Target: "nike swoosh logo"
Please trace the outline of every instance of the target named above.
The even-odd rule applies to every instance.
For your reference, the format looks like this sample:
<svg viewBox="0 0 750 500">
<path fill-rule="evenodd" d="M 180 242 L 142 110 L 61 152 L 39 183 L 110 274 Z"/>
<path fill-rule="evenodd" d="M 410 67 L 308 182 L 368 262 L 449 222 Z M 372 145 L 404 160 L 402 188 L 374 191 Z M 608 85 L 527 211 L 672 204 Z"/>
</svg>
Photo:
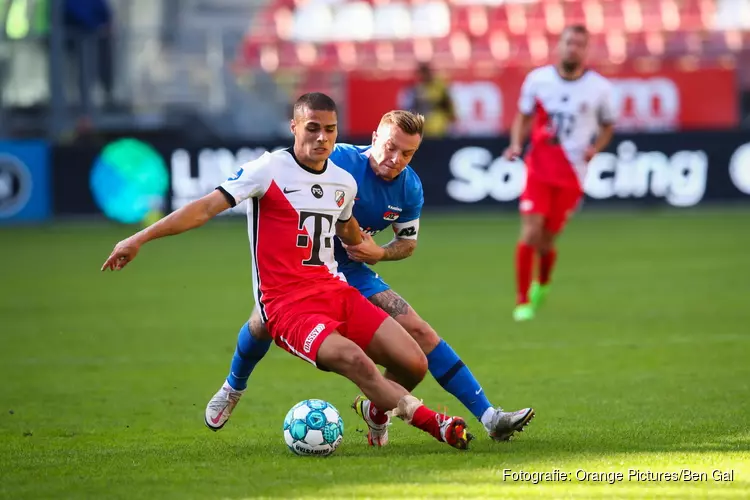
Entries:
<svg viewBox="0 0 750 500">
<path fill-rule="evenodd" d="M 475 392 L 476 395 L 480 394 L 483 390 L 481 387 L 480 389 Z"/>
<path fill-rule="evenodd" d="M 284 188 L 283 191 L 286 194 L 292 193 L 300 191 L 300 189 L 289 190 L 286 188 Z"/>
<path fill-rule="evenodd" d="M 226 408 L 225 408 L 214 418 L 212 418 L 210 419 L 213 424 L 218 424 Z"/>
</svg>

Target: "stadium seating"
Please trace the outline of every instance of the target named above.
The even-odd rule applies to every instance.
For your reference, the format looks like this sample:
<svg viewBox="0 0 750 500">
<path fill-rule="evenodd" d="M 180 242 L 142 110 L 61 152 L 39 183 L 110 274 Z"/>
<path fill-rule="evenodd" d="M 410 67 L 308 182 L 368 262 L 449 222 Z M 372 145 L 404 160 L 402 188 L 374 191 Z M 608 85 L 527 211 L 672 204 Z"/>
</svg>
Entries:
<svg viewBox="0 0 750 500">
<path fill-rule="evenodd" d="M 539 64 L 549 60 L 560 33 L 567 24 L 582 23 L 592 32 L 592 56 L 615 64 L 637 57 L 671 58 L 689 55 L 709 60 L 750 49 L 750 0 L 272 0 L 255 20 L 244 42 L 240 63 L 272 70 L 279 68 L 327 68 L 358 69 L 376 64 L 382 69 L 413 66 L 414 60 L 430 60 L 436 67 L 459 68 L 469 65 L 500 64 L 504 66 Z"/>
</svg>

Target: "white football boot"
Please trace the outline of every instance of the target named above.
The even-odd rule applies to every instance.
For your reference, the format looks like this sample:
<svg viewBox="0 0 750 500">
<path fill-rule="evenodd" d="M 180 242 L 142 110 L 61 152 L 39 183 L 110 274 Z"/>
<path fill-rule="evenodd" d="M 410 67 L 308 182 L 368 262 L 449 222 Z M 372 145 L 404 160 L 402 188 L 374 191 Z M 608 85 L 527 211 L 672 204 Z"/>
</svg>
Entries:
<svg viewBox="0 0 750 500">
<path fill-rule="evenodd" d="M 205 412 L 205 423 L 208 428 L 214 431 L 220 430 L 226 423 L 230 417 L 233 410 L 239 401 L 245 390 L 240 391 L 233 389 L 226 381 L 221 388 L 212 398 L 208 403 Z"/>
<path fill-rule="evenodd" d="M 388 425 L 390 425 L 390 417 L 387 413 L 388 418 L 387 422 L 383 424 L 377 424 L 373 422 L 370 416 L 370 408 L 371 404 L 370 400 L 362 396 L 358 396 L 355 400 L 352 406 L 355 412 L 362 418 L 369 428 L 368 433 L 368 442 L 370 446 L 385 446 L 388 442 Z"/>
<path fill-rule="evenodd" d="M 536 412 L 531 408 L 527 408 L 512 412 L 505 412 L 501 408 L 497 408 L 489 422 L 485 426 L 491 438 L 496 441 L 509 441 L 515 432 L 522 432 L 524 427 L 534 418 Z"/>
</svg>

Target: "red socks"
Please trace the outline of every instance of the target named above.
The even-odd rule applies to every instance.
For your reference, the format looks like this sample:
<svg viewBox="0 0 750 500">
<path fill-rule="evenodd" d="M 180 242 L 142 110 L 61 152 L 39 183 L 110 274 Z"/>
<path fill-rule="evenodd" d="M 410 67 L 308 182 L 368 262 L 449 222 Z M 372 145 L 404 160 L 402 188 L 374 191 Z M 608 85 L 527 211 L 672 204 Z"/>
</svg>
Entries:
<svg viewBox="0 0 750 500">
<path fill-rule="evenodd" d="M 529 302 L 528 292 L 532 281 L 534 258 L 535 251 L 533 247 L 522 243 L 518 243 L 516 253 L 516 270 L 517 292 L 517 304 L 524 304 Z M 557 253 L 554 248 L 546 253 L 540 254 L 539 269 L 539 282 L 542 286 L 548 284 L 556 261 Z"/>
<path fill-rule="evenodd" d="M 434 411 L 423 405 L 416 409 L 410 423 L 413 426 L 430 434 L 438 440 L 443 441 L 440 433 L 440 426 L 437 418 L 438 414 Z"/>
<path fill-rule="evenodd" d="M 517 293 L 517 304 L 524 304 L 529 302 L 528 294 L 532 279 L 533 269 L 534 248 L 530 245 L 518 243 L 516 253 L 516 271 Z"/>
<path fill-rule="evenodd" d="M 369 406 L 369 416 L 373 423 L 380 425 L 385 424 L 388 420 L 387 414 L 375 407 L 375 405 L 371 403 Z"/>
<path fill-rule="evenodd" d="M 552 249 L 545 254 L 540 254 L 539 277 L 539 281 L 541 285 L 546 285 L 550 280 L 551 274 L 556 260 L 557 254 L 556 249 Z"/>
</svg>

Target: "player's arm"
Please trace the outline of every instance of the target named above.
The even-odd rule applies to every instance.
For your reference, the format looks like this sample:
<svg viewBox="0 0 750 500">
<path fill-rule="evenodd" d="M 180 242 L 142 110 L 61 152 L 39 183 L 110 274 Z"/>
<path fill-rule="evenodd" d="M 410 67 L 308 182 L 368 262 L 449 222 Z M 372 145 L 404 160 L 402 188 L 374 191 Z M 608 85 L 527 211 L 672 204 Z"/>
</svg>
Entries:
<svg viewBox="0 0 750 500">
<path fill-rule="evenodd" d="M 259 159 L 246 164 L 233 176 L 224 182 L 211 193 L 186 205 L 145 229 L 118 243 L 100 270 L 117 270 L 121 269 L 135 258 L 141 246 L 149 241 L 167 236 L 175 235 L 201 226 L 220 213 L 248 198 L 260 196 L 264 193 L 270 182 L 269 169 L 270 155 L 266 154 Z"/>
<path fill-rule="evenodd" d="M 397 236 L 387 244 L 382 247 L 383 251 L 380 261 L 395 261 L 405 259 L 411 256 L 417 248 L 417 239 L 402 239 Z"/>
<path fill-rule="evenodd" d="M 523 147 L 528 137 L 533 118 L 533 114 L 526 114 L 518 112 L 515 117 L 511 128 L 510 143 L 504 154 L 507 159 L 511 160 L 521 155 L 523 151 Z"/>
<path fill-rule="evenodd" d="M 416 239 L 402 239 L 397 236 L 387 244 L 382 246 L 378 245 L 370 234 L 362 233 L 362 239 L 360 244 L 353 245 L 347 244 L 345 246 L 348 255 L 353 261 L 362 262 L 373 265 L 381 261 L 392 261 L 404 259 L 412 255 L 417 246 Z"/>
<path fill-rule="evenodd" d="M 399 221 L 393 224 L 394 235 L 394 239 L 390 242 L 382 247 L 384 251 L 381 261 L 392 261 L 401 260 L 409 257 L 413 254 L 417 247 L 417 239 L 419 228 L 419 217 L 421 214 L 421 207 L 423 203 L 423 197 L 420 185 L 419 193 L 420 199 L 419 204 L 415 207 L 406 211 L 405 215 L 406 221 Z"/>
<path fill-rule="evenodd" d="M 351 259 L 360 262 L 364 262 L 371 265 L 381 261 L 395 261 L 409 258 L 417 248 L 417 237 L 419 229 L 419 219 L 424 201 L 423 191 L 420 181 L 412 189 L 410 198 L 411 202 L 403 211 L 399 220 L 392 224 L 394 232 L 394 238 L 387 245 L 379 246 L 369 234 L 363 234 L 363 243 L 354 247 L 347 247 L 347 253 Z"/>
<path fill-rule="evenodd" d="M 508 160 L 512 160 L 522 155 L 524 145 L 529 135 L 534 115 L 535 101 L 533 85 L 533 78 L 527 76 L 522 85 L 518 105 L 518 111 L 511 126 L 510 137 L 510 144 L 502 155 Z"/>
<path fill-rule="evenodd" d="M 345 245 L 359 245 L 363 241 L 360 229 L 359 224 L 354 217 L 351 217 L 347 220 L 343 221 L 339 220 L 336 225 L 336 234 Z"/>
<path fill-rule="evenodd" d="M 220 213 L 230 208 L 230 204 L 222 192 L 215 191 L 184 206 L 168 215 L 152 225 L 142 230 L 117 244 L 111 254 L 102 266 L 101 270 L 116 270 L 122 268 L 135 257 L 142 245 L 152 240 L 182 233 L 201 226 Z"/>
<path fill-rule="evenodd" d="M 598 133 L 593 145 L 589 149 L 586 153 L 585 157 L 586 161 L 590 161 L 594 156 L 605 149 L 612 140 L 614 133 L 614 123 L 604 123 L 600 125 Z"/>
<path fill-rule="evenodd" d="M 359 224 L 353 216 L 354 199 L 356 196 L 356 189 L 349 194 L 349 201 L 345 204 L 341 213 L 338 218 L 336 225 L 336 234 L 344 245 L 358 245 L 362 243 L 362 239 Z"/>
<path fill-rule="evenodd" d="M 586 152 L 585 157 L 585 161 L 590 161 L 594 156 L 602 151 L 608 146 L 612 139 L 614 134 L 615 112 L 614 105 L 612 101 L 612 92 L 611 85 L 607 85 L 605 92 L 603 92 L 602 100 L 598 111 L 599 129 L 595 141 Z"/>
</svg>

